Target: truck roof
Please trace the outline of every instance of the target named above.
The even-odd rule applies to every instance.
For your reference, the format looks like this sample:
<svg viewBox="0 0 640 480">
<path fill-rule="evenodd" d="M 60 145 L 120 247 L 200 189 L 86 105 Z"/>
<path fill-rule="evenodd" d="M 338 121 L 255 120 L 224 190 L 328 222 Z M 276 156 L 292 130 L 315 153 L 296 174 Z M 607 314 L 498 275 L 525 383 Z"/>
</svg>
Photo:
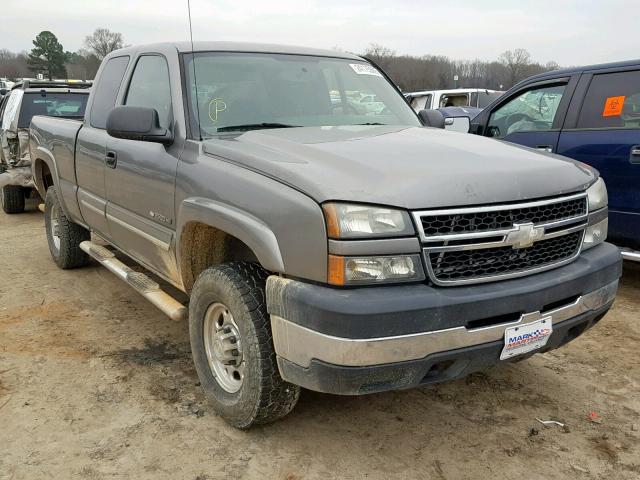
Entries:
<svg viewBox="0 0 640 480">
<path fill-rule="evenodd" d="M 624 67 L 632 67 L 640 65 L 640 59 L 623 61 L 589 65 L 585 66 L 571 67 L 542 73 L 531 76 L 518 83 L 519 84 L 525 81 L 529 81 L 535 79 L 540 79 L 553 78 L 564 75 L 570 75 L 586 71 L 601 70 Z"/>
<path fill-rule="evenodd" d="M 484 88 L 459 88 L 457 89 L 444 89 L 428 90 L 409 92 L 402 92 L 406 95 L 417 96 L 422 96 L 430 94 L 453 93 L 466 93 L 485 92 L 489 93 L 498 92 L 495 90 Z"/>
<path fill-rule="evenodd" d="M 109 56 L 117 56 L 126 53 L 136 53 L 142 51 L 150 51 L 157 49 L 175 48 L 181 53 L 212 51 L 237 52 L 268 53 L 275 53 L 319 56 L 349 59 L 362 61 L 361 57 L 337 50 L 319 49 L 307 47 L 260 43 L 248 42 L 204 41 L 193 42 L 193 48 L 190 42 L 183 41 L 181 42 L 169 42 L 137 45 L 114 51 Z"/>
</svg>

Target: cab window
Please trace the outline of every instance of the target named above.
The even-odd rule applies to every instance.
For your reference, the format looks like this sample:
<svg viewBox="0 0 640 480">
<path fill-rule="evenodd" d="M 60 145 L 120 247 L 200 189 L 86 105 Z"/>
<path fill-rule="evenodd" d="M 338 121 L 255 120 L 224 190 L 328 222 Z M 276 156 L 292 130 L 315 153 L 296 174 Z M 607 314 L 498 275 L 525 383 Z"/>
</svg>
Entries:
<svg viewBox="0 0 640 480">
<path fill-rule="evenodd" d="M 447 107 L 460 107 L 469 106 L 469 98 L 467 94 L 446 94 L 441 97 L 439 108 Z"/>
<path fill-rule="evenodd" d="M 565 90 L 566 84 L 535 88 L 525 91 L 492 112 L 488 122 L 487 135 L 498 138 L 502 138 L 510 134 L 527 131 L 542 131 L 551 130 L 561 100 Z"/>
<path fill-rule="evenodd" d="M 124 104 L 128 106 L 145 107 L 155 109 L 158 113 L 161 127 L 169 128 L 171 117 L 171 96 L 169 74 L 168 66 L 165 58 L 158 55 L 145 55 L 140 57 L 137 63 L 132 77 Z"/>
<path fill-rule="evenodd" d="M 582 129 L 623 128 L 628 129 L 640 129 L 640 71 L 623 72 L 594 75 L 590 83 L 577 123 L 577 128 Z"/>
<path fill-rule="evenodd" d="M 411 107 L 417 110 L 426 109 L 431 109 L 432 94 L 427 94 L 427 95 L 415 97 L 411 102 Z"/>
<path fill-rule="evenodd" d="M 108 116 L 111 111 L 115 106 L 117 95 L 129 61 L 129 56 L 113 57 L 106 63 L 97 83 L 93 88 L 93 101 L 90 113 L 90 123 L 92 127 L 100 129 L 106 129 L 106 124 Z"/>
</svg>

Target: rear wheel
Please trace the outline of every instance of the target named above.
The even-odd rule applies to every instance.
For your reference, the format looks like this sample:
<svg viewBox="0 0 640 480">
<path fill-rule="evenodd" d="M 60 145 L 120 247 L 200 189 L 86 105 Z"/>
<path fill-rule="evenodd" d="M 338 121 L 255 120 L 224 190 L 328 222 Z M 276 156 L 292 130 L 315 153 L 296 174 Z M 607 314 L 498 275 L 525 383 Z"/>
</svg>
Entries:
<svg viewBox="0 0 640 480">
<path fill-rule="evenodd" d="M 295 406 L 299 397 L 300 387 L 286 382 L 280 377 L 273 345 L 270 321 L 265 302 L 265 283 L 268 273 L 257 264 L 246 262 L 234 262 L 206 269 L 195 282 L 190 301 L 189 323 L 192 354 L 201 384 L 211 399 L 217 412 L 229 423 L 238 428 L 246 429 L 253 425 L 272 422 L 288 414 Z"/>
<path fill-rule="evenodd" d="M 47 191 L 45 202 L 45 223 L 47 239 L 51 255 L 56 264 L 63 269 L 68 269 L 80 267 L 85 265 L 89 262 L 89 257 L 85 252 L 80 249 L 80 243 L 86 240 L 90 240 L 90 232 L 84 228 L 68 219 L 62 210 L 55 187 L 50 187 Z"/>
<path fill-rule="evenodd" d="M 15 185 L 5 185 L 2 189 L 1 202 L 4 213 L 11 214 L 22 213 L 25 208 L 25 196 L 23 187 Z"/>
</svg>

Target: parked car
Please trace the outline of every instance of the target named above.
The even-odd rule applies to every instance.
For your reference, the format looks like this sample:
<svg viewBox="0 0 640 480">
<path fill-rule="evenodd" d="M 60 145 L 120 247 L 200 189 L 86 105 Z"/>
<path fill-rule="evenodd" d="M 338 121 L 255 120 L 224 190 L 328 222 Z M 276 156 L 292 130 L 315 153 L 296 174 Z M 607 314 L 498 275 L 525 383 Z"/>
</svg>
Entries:
<svg viewBox="0 0 640 480">
<path fill-rule="evenodd" d="M 6 79 L 0 79 L 0 99 L 7 94 L 10 90 L 15 84 L 15 83 L 10 81 Z"/>
<path fill-rule="evenodd" d="M 640 249 L 640 60 L 566 69 L 533 76 L 519 83 L 490 105 L 471 122 L 471 133 L 499 139 L 566 156 L 595 167 L 606 181 L 609 195 L 609 237 L 615 244 L 636 250 Z M 624 252 L 625 258 L 640 259 L 640 253 Z"/>
<path fill-rule="evenodd" d="M 382 113 L 386 107 L 385 103 L 379 100 L 375 94 L 364 94 L 358 101 L 359 105 L 360 105 L 365 109 L 366 113 L 374 114 L 377 115 Z"/>
<path fill-rule="evenodd" d="M 70 81 L 25 81 L 16 83 L 0 107 L 0 183 L 1 191 L 0 200 L 5 213 L 20 213 L 24 210 L 26 198 L 35 193 L 32 174 L 29 148 L 28 129 L 33 115 L 44 115 L 71 118 L 83 118 L 90 83 Z"/>
<path fill-rule="evenodd" d="M 467 107 L 484 108 L 505 92 L 486 89 L 469 88 L 469 89 L 435 90 L 405 93 L 405 96 L 416 112 L 425 109 L 436 109 L 446 107 Z"/>
<path fill-rule="evenodd" d="M 606 242 L 606 186 L 591 167 L 508 144 L 423 126 L 440 114 L 432 109 L 417 115 L 380 71 L 361 57 L 335 51 L 269 45 L 204 42 L 131 47 L 110 53 L 100 67 L 84 121 L 37 116 L 32 119 L 30 142 L 36 186 L 45 199 L 45 226 L 51 257 L 61 269 L 84 266 L 92 256 L 176 321 L 188 317 L 192 353 L 200 383 L 223 418 L 240 429 L 279 419 L 295 407 L 301 387 L 335 394 L 354 395 L 419 386 L 455 379 L 482 368 L 562 346 L 598 322 L 612 306 L 622 268 L 619 250 Z M 371 91 L 386 108 L 375 119 L 334 106 L 329 94 L 346 100 L 348 91 Z M 162 290 L 154 280 L 117 259 L 115 248 L 189 295 L 189 308 Z M 114 247 L 108 249 L 90 241 L 90 231 Z M 210 91 L 206 100 L 195 92 Z"/>
</svg>

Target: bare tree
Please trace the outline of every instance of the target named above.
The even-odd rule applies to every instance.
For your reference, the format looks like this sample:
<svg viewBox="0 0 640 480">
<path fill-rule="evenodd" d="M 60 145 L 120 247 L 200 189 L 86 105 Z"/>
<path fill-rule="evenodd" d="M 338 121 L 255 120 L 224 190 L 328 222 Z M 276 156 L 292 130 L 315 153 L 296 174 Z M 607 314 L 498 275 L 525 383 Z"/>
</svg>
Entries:
<svg viewBox="0 0 640 480">
<path fill-rule="evenodd" d="M 0 77 L 14 79 L 28 76 L 30 73 L 27 63 L 27 57 L 25 53 L 19 53 L 17 54 L 5 49 L 0 49 Z"/>
<path fill-rule="evenodd" d="M 85 45 L 87 49 L 97 57 L 100 61 L 111 52 L 124 47 L 123 34 L 116 32 L 112 32 L 105 28 L 97 28 L 92 35 L 85 37 Z"/>
<path fill-rule="evenodd" d="M 524 79 L 528 75 L 527 71 L 529 66 L 531 63 L 531 57 L 528 51 L 522 48 L 518 48 L 514 50 L 508 50 L 502 53 L 499 58 L 500 62 L 506 67 L 509 72 L 509 80 L 510 86 L 514 85 L 517 81 Z"/>
<path fill-rule="evenodd" d="M 396 56 L 396 52 L 393 50 L 383 46 L 375 43 L 371 43 L 365 52 L 364 56 L 371 59 L 377 64 L 385 71 L 388 66 L 390 60 Z"/>
</svg>

